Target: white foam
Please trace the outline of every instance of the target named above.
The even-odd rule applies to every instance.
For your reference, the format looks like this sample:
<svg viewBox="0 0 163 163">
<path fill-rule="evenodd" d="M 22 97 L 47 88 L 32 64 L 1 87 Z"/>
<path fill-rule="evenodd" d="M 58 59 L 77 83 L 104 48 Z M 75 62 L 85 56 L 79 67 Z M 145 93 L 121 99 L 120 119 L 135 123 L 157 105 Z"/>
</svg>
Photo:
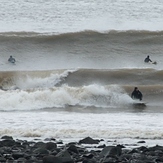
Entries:
<svg viewBox="0 0 163 163">
<path fill-rule="evenodd" d="M 66 70 L 62 72 L 62 71 L 60 72 L 52 73 L 46 76 L 41 77 L 33 76 L 25 75 L 25 77 L 20 76 L 22 77 L 20 78 L 16 78 L 15 81 L 14 80 L 16 86 L 21 89 L 25 89 L 38 88 L 51 88 L 63 81 L 64 81 L 65 78 L 71 73 L 77 71 L 77 69 L 74 69 L 70 70 Z"/>
<path fill-rule="evenodd" d="M 118 86 L 109 86 L 108 88 L 100 85 L 94 84 L 95 85 L 91 85 L 80 87 L 72 87 L 65 85 L 64 85 L 60 87 L 43 88 L 39 88 L 39 85 L 33 89 L 23 90 L 18 90 L 20 89 L 14 90 L 2 91 L 1 95 L 0 96 L 0 109 L 3 110 L 30 110 L 41 109 L 51 107 L 63 107 L 67 105 L 73 105 L 71 106 L 79 105 L 87 107 L 89 106 L 104 107 L 118 106 L 127 105 L 131 102 L 131 98 Z M 39 82 L 36 83 L 39 84 Z M 49 87 L 49 82 L 48 85 Z M 2 99 L 7 99 L 5 100 Z"/>
<path fill-rule="evenodd" d="M 130 113 L 100 113 L 102 114 L 86 113 L 62 112 L 48 112 L 43 112 L 27 112 L 22 112 L 18 113 L 16 112 L 12 112 L 9 114 L 5 112 L 1 113 L 0 118 L 0 122 L 4 124 L 0 128 L 0 134 L 3 135 L 7 134 L 12 135 L 18 137 L 40 137 L 44 138 L 47 137 L 51 137 L 63 139 L 78 139 L 90 136 L 94 138 L 115 139 L 161 139 L 163 133 L 161 129 L 163 124 L 161 120 L 163 115 L 157 114 L 144 114 L 140 113 L 136 114 Z"/>
</svg>

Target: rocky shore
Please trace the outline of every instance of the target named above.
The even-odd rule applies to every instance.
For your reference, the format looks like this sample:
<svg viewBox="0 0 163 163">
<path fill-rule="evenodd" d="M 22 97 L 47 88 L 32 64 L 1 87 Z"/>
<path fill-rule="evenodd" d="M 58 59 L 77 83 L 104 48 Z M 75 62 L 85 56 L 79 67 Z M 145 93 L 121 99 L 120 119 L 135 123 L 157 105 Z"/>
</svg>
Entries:
<svg viewBox="0 0 163 163">
<path fill-rule="evenodd" d="M 136 147 L 132 149 L 128 149 L 123 145 L 120 144 L 115 146 L 114 145 L 108 146 L 104 144 L 102 145 L 98 144 L 104 140 L 99 140 L 91 138 L 92 137 L 87 137 L 83 139 L 78 142 L 70 142 L 65 145 L 62 141 L 58 141 L 52 138 L 48 139 L 48 138 L 43 141 L 37 141 L 17 140 L 19 139 L 14 140 L 12 136 L 3 136 L 0 141 L 0 163 L 163 163 L 163 146 L 158 145 L 151 147 L 142 146 Z M 144 140 L 138 143 L 144 143 Z M 93 144 L 93 149 L 92 147 Z"/>
</svg>

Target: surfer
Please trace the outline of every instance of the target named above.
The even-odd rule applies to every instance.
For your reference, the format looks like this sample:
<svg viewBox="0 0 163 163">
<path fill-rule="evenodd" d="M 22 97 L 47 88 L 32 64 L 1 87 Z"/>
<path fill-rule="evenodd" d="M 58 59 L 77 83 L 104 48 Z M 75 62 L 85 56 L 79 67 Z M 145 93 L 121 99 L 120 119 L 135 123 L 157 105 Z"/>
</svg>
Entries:
<svg viewBox="0 0 163 163">
<path fill-rule="evenodd" d="M 10 58 L 8 60 L 9 62 L 14 63 L 15 63 L 15 57 L 14 59 L 11 55 Z"/>
<path fill-rule="evenodd" d="M 135 87 L 133 93 L 132 91 L 131 98 L 134 99 L 139 99 L 141 102 L 143 95 L 142 94 L 137 87 Z"/>
<path fill-rule="evenodd" d="M 151 62 L 153 61 L 149 58 L 149 54 L 145 59 L 144 62 L 147 63 Z"/>
</svg>

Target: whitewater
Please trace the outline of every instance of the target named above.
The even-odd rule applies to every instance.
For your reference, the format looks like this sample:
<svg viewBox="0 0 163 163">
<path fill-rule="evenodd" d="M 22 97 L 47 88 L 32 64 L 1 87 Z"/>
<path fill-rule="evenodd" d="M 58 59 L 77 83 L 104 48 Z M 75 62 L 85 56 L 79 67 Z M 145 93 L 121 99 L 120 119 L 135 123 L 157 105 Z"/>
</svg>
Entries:
<svg viewBox="0 0 163 163">
<path fill-rule="evenodd" d="M 8 1 L 0 0 L 1 4 L 0 16 L 0 85 L 2 89 L 0 91 L 0 120 L 1 124 L 0 131 L 0 136 L 9 135 L 15 138 L 28 139 L 33 139 L 37 138 L 42 139 L 51 137 L 64 140 L 66 142 L 75 141 L 88 136 L 106 140 L 106 143 L 122 144 L 129 143 L 133 144 L 140 140 L 145 140 L 147 145 L 162 145 L 162 118 L 163 114 L 162 103 L 163 88 L 162 83 L 163 77 L 163 68 L 162 64 L 163 60 L 162 52 L 163 30 L 163 19 L 162 15 L 163 7 L 163 2 L 160 0 L 150 0 L 146 1 L 140 0 L 125 0 L 113 1 L 89 0 L 91 1 L 81 0 L 77 1 L 71 0 L 67 1 L 51 0 L 16 0 Z M 135 86 L 139 87 L 143 94 L 143 101 L 147 106 L 135 106 L 130 96 Z M 144 58 L 149 54 L 153 62 L 156 61 L 157 65 L 151 64 L 144 64 Z M 16 63 L 12 64 L 7 61 L 11 54 L 16 59 Z"/>
</svg>

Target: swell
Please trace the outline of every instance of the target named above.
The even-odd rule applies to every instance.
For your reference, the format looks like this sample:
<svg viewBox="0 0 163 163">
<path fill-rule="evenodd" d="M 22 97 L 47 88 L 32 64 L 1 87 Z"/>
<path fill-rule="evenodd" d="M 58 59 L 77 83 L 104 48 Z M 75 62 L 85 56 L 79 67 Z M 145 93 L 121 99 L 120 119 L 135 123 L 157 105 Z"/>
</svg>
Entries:
<svg viewBox="0 0 163 163">
<path fill-rule="evenodd" d="M 56 68 L 66 68 L 66 64 L 70 67 L 81 67 L 86 68 L 90 67 L 90 68 L 98 66 L 104 66 L 104 68 L 117 67 L 121 67 L 134 65 L 134 67 L 140 66 L 140 60 L 150 54 L 154 55 L 158 58 L 162 59 L 161 55 L 163 50 L 162 41 L 163 43 L 163 31 L 131 31 L 110 31 L 102 33 L 95 31 L 84 31 L 73 33 L 56 34 L 52 33 L 29 33 L 25 32 L 19 33 L 0 33 L 0 46 L 2 58 L 2 65 L 6 59 L 6 55 L 8 59 L 10 54 L 15 55 L 15 57 L 29 65 L 31 60 L 35 60 L 34 62 L 40 59 L 41 63 L 48 59 L 61 61 L 61 63 L 56 63 Z M 69 58 L 70 62 L 62 62 L 62 60 L 65 61 L 65 58 Z M 116 62 L 114 63 L 113 59 L 116 59 Z M 55 68 L 53 64 L 50 66 Z M 30 60 L 27 62 L 25 61 Z M 20 66 L 24 67 L 23 65 Z"/>
<path fill-rule="evenodd" d="M 122 85 L 162 85 L 163 77 L 163 70 L 147 69 L 115 69 L 111 70 L 89 69 L 79 69 L 79 70 L 72 73 L 61 83 L 64 84 L 68 84 L 74 86 L 87 85 L 91 84 L 96 83 L 103 85 L 114 85 L 112 84 Z"/>
<path fill-rule="evenodd" d="M 118 40 L 122 42 L 124 41 L 132 43 L 131 42 L 139 44 L 146 43 L 161 43 L 162 40 L 163 42 L 163 31 L 155 31 L 137 30 L 133 30 L 121 31 L 113 30 L 107 31 L 102 33 L 102 32 L 87 30 L 86 31 L 82 31 L 71 33 L 56 34 L 54 33 L 45 33 L 25 32 L 6 32 L 0 33 L 0 40 L 3 41 L 8 41 L 12 40 L 17 41 L 26 41 L 47 42 L 53 42 L 58 41 L 62 42 L 75 41 L 79 41 L 86 40 L 91 41 L 96 38 L 96 41 L 103 39 L 108 41 L 110 40 L 110 42 Z"/>
<path fill-rule="evenodd" d="M 162 86 L 163 74 L 163 70 L 145 69 L 124 69 L 110 70 L 90 69 L 79 69 L 77 70 L 60 70 L 38 71 L 20 71 L 0 72 L 1 86 L 7 90 L 0 90 L 1 94 L 0 103 L 1 105 L 0 110 L 17 110 L 22 109 L 22 110 L 50 108 L 56 108 L 77 107 L 101 107 L 105 108 L 110 107 L 128 105 L 133 102 L 130 96 L 135 86 L 139 88 L 143 94 L 143 100 L 147 101 L 150 105 L 156 103 L 162 107 L 163 84 Z"/>
<path fill-rule="evenodd" d="M 6 71 L 8 72 L 2 71 L 0 73 L 0 85 L 4 87 L 9 86 L 16 85 L 17 87 L 28 88 L 42 88 L 47 87 L 49 88 L 55 86 L 59 87 L 66 84 L 67 85 L 74 87 L 79 87 L 93 84 L 106 85 L 132 86 L 146 86 L 150 85 L 157 86 L 162 85 L 163 77 L 163 70 L 158 70 L 146 68 L 143 69 L 74 69 L 70 70 L 62 69 L 57 70 L 35 71 Z M 26 85 L 26 87 L 23 86 Z"/>
</svg>

